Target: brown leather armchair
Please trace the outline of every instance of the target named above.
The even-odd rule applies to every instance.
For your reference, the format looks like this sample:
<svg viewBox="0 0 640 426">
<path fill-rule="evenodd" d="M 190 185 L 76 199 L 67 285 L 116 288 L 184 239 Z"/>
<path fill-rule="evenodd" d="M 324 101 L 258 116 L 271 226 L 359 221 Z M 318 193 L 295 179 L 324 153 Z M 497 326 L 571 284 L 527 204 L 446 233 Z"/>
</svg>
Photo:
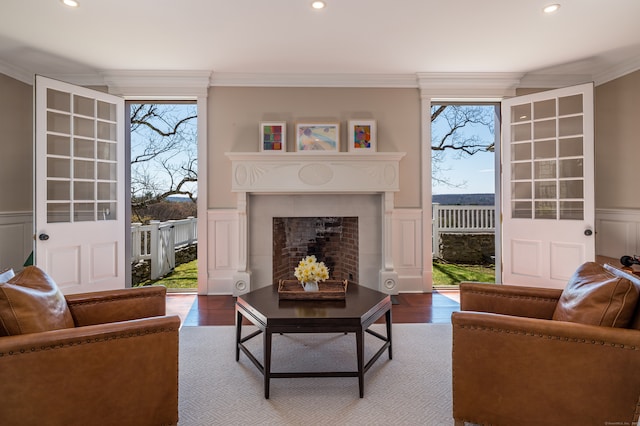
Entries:
<svg viewBox="0 0 640 426">
<path fill-rule="evenodd" d="M 628 425 L 637 424 L 640 411 L 640 346 L 639 315 L 637 306 L 631 306 L 632 318 L 630 328 L 616 328 L 553 320 L 563 290 L 473 283 L 464 283 L 460 285 L 462 311 L 452 314 L 453 338 L 453 416 L 458 426 L 468 422 L 478 424 L 503 425 Z"/>
<path fill-rule="evenodd" d="M 165 316 L 165 287 L 146 287 L 140 288 L 71 295 L 65 296 L 75 327 L 0 337 L 0 425 L 165 425 L 176 424 L 178 420 L 178 336 L 180 321 L 178 316 Z"/>
</svg>

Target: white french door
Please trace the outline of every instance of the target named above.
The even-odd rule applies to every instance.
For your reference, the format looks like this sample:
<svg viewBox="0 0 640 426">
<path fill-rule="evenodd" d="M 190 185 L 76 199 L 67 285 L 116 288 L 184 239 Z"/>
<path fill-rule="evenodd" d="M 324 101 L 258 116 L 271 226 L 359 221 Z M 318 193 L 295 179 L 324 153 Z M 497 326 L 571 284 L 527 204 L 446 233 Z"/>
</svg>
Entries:
<svg viewBox="0 0 640 426">
<path fill-rule="evenodd" d="M 568 279 L 581 263 L 595 259 L 594 215 L 594 138 L 593 115 L 593 84 L 585 84 L 505 100 L 502 104 L 502 217 L 503 283 L 508 284 L 564 288 Z"/>
<path fill-rule="evenodd" d="M 125 163 L 124 100 L 111 95 L 39 76 L 37 75 L 35 109 L 36 114 L 35 167 L 35 228 L 36 232 L 35 263 L 49 274 L 66 294 L 120 288 L 125 286 L 125 239 L 127 235 L 124 200 Z"/>
</svg>

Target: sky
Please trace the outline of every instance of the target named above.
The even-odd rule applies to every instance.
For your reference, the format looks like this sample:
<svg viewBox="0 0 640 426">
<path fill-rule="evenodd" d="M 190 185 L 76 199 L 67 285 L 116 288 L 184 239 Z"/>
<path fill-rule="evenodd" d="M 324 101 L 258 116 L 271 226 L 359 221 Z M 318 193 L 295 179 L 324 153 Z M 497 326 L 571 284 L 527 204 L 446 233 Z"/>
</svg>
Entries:
<svg viewBox="0 0 640 426">
<path fill-rule="evenodd" d="M 177 148 L 169 151 L 157 158 L 165 160 L 173 167 L 179 169 L 181 164 L 197 156 L 197 120 L 193 119 L 183 125 L 183 131 L 180 136 L 175 137 L 179 144 Z M 142 195 L 140 191 L 133 190 L 141 187 L 135 183 L 139 174 L 146 174 L 150 176 L 158 189 L 154 192 L 161 193 L 175 187 L 175 182 L 172 188 L 171 174 L 177 183 L 185 174 L 178 172 L 169 174 L 157 160 L 151 160 L 143 163 L 132 165 L 132 195 Z M 197 106 L 193 104 L 158 104 L 158 110 L 162 118 L 167 120 L 171 125 L 164 124 L 160 119 L 151 120 L 153 125 L 164 131 L 169 131 L 179 119 L 197 114 Z M 132 159 L 143 153 L 150 140 L 155 140 L 159 145 L 164 140 L 145 126 L 141 126 L 131 133 L 131 153 Z M 197 183 L 188 183 L 183 188 L 197 194 Z"/>
<path fill-rule="evenodd" d="M 491 193 L 495 193 L 495 167 L 494 165 L 495 157 L 494 153 L 486 153 L 478 153 L 470 157 L 460 159 L 452 158 L 452 155 L 448 155 L 448 158 L 441 167 L 449 169 L 445 174 L 457 183 L 467 182 L 457 187 L 453 187 L 432 183 L 432 194 L 460 194 Z"/>
<path fill-rule="evenodd" d="M 433 182 L 432 191 L 433 195 L 446 194 L 464 194 L 487 193 L 495 193 L 495 154 L 491 152 L 479 152 L 471 156 L 465 156 L 461 158 L 457 152 L 445 151 L 443 155 L 443 161 L 440 165 L 441 177 L 451 182 L 454 186 Z M 478 125 L 463 129 L 467 135 L 476 133 L 484 141 L 493 141 L 495 136 L 485 125 Z M 450 128 L 442 116 L 432 123 L 432 133 L 438 135 L 445 134 Z M 490 114 L 494 106 L 485 106 Z M 493 127 L 499 129 L 499 124 Z"/>
</svg>

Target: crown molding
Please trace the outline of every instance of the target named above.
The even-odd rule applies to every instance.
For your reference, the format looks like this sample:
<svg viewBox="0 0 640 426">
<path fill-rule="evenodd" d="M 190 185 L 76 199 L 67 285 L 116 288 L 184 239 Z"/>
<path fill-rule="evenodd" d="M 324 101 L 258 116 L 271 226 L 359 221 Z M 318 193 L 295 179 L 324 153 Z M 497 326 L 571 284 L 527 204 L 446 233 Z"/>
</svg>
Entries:
<svg viewBox="0 0 640 426">
<path fill-rule="evenodd" d="M 51 73 L 41 74 L 47 77 L 53 79 L 76 85 L 85 87 L 96 86 L 104 86 L 105 82 L 99 73 L 67 73 L 61 74 Z"/>
<path fill-rule="evenodd" d="M 19 67 L 17 67 L 6 62 L 7 61 L 0 60 L 0 73 L 4 74 L 12 78 L 20 81 L 26 84 L 30 85 L 34 85 L 34 79 L 35 73 Z"/>
<path fill-rule="evenodd" d="M 638 56 L 608 69 L 593 75 L 593 80 L 596 86 L 603 84 L 631 73 L 640 70 L 640 56 Z"/>
<path fill-rule="evenodd" d="M 156 98 L 169 99 L 193 99 L 197 97 L 206 97 L 210 79 L 211 71 L 135 71 L 113 70 L 100 73 L 105 83 L 108 87 L 110 93 L 130 99 L 152 99 Z"/>
<path fill-rule="evenodd" d="M 242 87 L 327 87 L 360 88 L 418 88 L 416 76 L 412 74 L 342 74 L 284 73 L 280 74 L 256 73 L 213 73 L 210 83 L 213 86 Z"/>
<path fill-rule="evenodd" d="M 32 70 L 16 66 L 0 60 L 0 72 L 6 75 L 29 85 L 34 85 L 35 75 L 39 74 L 49 78 L 65 82 L 82 86 L 97 86 L 104 85 L 104 82 L 99 73 L 63 73 L 65 74 L 46 72 L 41 72 L 37 70 Z"/>
<path fill-rule="evenodd" d="M 497 100 L 515 95 L 515 90 L 518 86 L 523 75 L 522 73 L 447 73 L 439 72 L 437 73 L 417 73 L 422 98 L 456 99 L 490 99 Z"/>
<path fill-rule="evenodd" d="M 192 99 L 207 95 L 208 86 L 251 87 L 329 87 L 352 88 L 420 88 L 422 98 L 483 100 L 494 99 L 498 100 L 515 95 L 515 88 L 559 88 L 593 81 L 597 86 L 640 70 L 640 56 L 592 74 L 480 73 L 442 73 L 390 74 L 322 74 L 296 73 L 270 74 L 260 73 L 213 73 L 209 71 L 141 71 L 119 70 L 92 73 L 60 74 L 45 73 L 47 77 L 83 86 L 107 86 L 110 93 L 132 99 Z M 18 67 L 0 59 L 0 73 L 30 85 L 34 85 L 34 76 L 39 72 Z"/>
<path fill-rule="evenodd" d="M 552 89 L 566 87 L 579 84 L 588 83 L 593 81 L 593 76 L 589 74 L 557 74 L 531 73 L 525 75 L 520 81 L 519 88 L 531 88 Z"/>
</svg>

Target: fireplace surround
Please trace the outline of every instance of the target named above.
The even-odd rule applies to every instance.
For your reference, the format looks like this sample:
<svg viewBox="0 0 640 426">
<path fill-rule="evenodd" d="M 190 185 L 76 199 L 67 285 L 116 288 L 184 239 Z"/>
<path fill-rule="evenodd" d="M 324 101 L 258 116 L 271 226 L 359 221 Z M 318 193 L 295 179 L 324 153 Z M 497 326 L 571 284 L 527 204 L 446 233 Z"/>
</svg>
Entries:
<svg viewBox="0 0 640 426">
<path fill-rule="evenodd" d="M 359 284 L 391 294 L 398 293 L 398 273 L 394 270 L 391 237 L 391 221 L 394 208 L 394 193 L 399 190 L 399 162 L 406 153 L 369 153 L 365 154 L 339 153 L 226 153 L 232 164 L 232 191 L 237 194 L 237 207 L 239 239 L 238 244 L 238 266 L 233 278 L 233 294 L 238 295 L 273 283 L 273 246 L 272 229 L 274 217 L 357 217 L 359 229 Z"/>
</svg>

